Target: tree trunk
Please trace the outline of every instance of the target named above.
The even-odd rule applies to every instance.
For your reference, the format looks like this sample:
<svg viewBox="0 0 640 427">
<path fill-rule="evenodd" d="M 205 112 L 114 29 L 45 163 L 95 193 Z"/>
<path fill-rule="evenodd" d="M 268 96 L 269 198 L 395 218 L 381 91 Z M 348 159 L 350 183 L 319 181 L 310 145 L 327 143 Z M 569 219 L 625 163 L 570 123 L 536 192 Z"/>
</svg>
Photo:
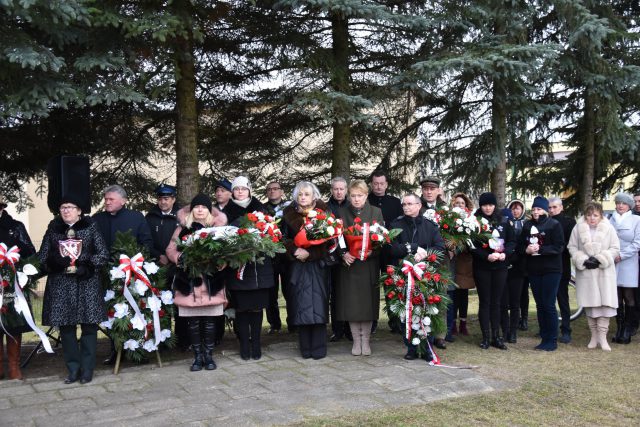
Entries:
<svg viewBox="0 0 640 427">
<path fill-rule="evenodd" d="M 176 67 L 175 73 L 176 77 L 176 120 L 175 124 L 176 138 L 176 174 L 178 202 L 182 205 L 188 204 L 197 193 L 199 189 L 199 177 L 197 147 L 198 143 L 197 128 L 197 122 L 198 118 L 196 105 L 195 82 L 195 69 L 193 53 L 193 42 L 191 29 L 187 36 L 177 38 L 175 43 Z"/>
<path fill-rule="evenodd" d="M 593 198 L 593 189 L 595 173 L 595 153 L 596 139 L 594 100 L 587 90 L 585 95 L 584 116 L 584 131 L 583 135 L 584 139 L 584 154 L 582 188 L 578 191 L 581 195 L 580 203 L 581 211 Z"/>
<path fill-rule="evenodd" d="M 333 57 L 334 65 L 331 71 L 331 86 L 334 91 L 346 94 L 350 94 L 349 69 L 349 48 L 348 21 L 345 17 L 338 13 L 331 13 L 332 37 Z M 348 180 L 350 176 L 350 139 L 351 123 L 348 121 L 342 121 L 338 120 L 333 125 L 332 164 L 331 171 L 332 177 L 341 176 Z"/>
<path fill-rule="evenodd" d="M 506 153 L 507 127 L 506 114 L 504 104 L 506 97 L 506 92 L 502 84 L 494 80 L 493 88 L 492 111 L 492 131 L 494 150 L 494 156 L 497 156 L 497 162 L 490 175 L 491 183 L 491 192 L 495 194 L 498 202 L 497 208 L 505 207 L 506 177 L 507 168 Z"/>
</svg>

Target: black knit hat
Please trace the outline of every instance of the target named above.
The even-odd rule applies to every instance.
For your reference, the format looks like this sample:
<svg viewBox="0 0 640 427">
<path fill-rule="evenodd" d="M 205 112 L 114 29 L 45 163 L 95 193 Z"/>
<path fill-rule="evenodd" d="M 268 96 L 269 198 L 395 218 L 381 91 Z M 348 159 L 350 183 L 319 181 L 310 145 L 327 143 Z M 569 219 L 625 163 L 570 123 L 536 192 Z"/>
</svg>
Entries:
<svg viewBox="0 0 640 427">
<path fill-rule="evenodd" d="M 196 206 L 201 205 L 207 207 L 210 212 L 212 209 L 212 202 L 209 196 L 205 195 L 207 194 L 200 193 L 193 198 L 190 204 L 191 209 L 192 209 Z"/>
<path fill-rule="evenodd" d="M 497 206 L 497 200 L 495 195 L 494 194 L 490 192 L 486 192 L 486 193 L 481 194 L 479 198 L 479 206 L 489 205 L 492 204 L 492 205 Z"/>
<path fill-rule="evenodd" d="M 75 205 L 79 209 L 82 211 L 82 203 L 81 199 L 72 194 L 68 194 L 63 196 L 62 196 L 59 203 L 59 207 L 66 203 Z"/>
</svg>

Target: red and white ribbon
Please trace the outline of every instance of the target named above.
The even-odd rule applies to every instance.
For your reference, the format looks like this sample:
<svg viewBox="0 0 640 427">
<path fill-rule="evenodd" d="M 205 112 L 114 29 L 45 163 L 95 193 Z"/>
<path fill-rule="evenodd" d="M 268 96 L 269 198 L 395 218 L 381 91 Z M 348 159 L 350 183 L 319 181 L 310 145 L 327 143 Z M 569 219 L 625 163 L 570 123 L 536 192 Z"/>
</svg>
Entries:
<svg viewBox="0 0 640 427">
<path fill-rule="evenodd" d="M 49 354 L 54 352 L 47 336 L 41 329 L 36 326 L 28 304 L 19 282 L 15 264 L 20 260 L 19 248 L 16 245 L 9 249 L 8 249 L 6 244 L 0 242 L 0 266 L 5 264 L 9 265 L 14 272 L 14 306 L 17 314 L 22 314 L 26 322 L 39 337 L 45 349 Z M 0 295 L 0 308 L 2 305 L 2 295 Z"/>
<path fill-rule="evenodd" d="M 412 297 L 415 286 L 414 279 L 420 280 L 424 274 L 427 267 L 426 263 L 422 262 L 414 264 L 407 260 L 403 260 L 402 272 L 406 275 L 407 279 L 406 283 L 405 302 L 405 333 L 407 341 L 411 339 L 413 306 Z"/>
<path fill-rule="evenodd" d="M 127 255 L 121 254 L 119 258 L 120 263 L 118 269 L 125 273 L 125 282 L 123 288 L 123 294 L 125 298 L 134 311 L 136 316 L 146 325 L 146 321 L 139 308 L 128 287 L 132 280 L 132 272 L 133 274 L 133 278 L 140 280 L 151 289 L 152 287 L 150 282 L 144 271 L 142 269 L 144 259 L 141 253 L 137 253 L 133 258 L 129 258 Z M 147 338 L 148 334 L 146 327 L 144 329 L 145 340 Z"/>
<path fill-rule="evenodd" d="M 370 227 L 369 223 L 364 223 L 362 229 L 362 245 L 359 258 L 362 262 L 366 259 L 366 255 L 368 251 L 369 245 Z"/>
</svg>

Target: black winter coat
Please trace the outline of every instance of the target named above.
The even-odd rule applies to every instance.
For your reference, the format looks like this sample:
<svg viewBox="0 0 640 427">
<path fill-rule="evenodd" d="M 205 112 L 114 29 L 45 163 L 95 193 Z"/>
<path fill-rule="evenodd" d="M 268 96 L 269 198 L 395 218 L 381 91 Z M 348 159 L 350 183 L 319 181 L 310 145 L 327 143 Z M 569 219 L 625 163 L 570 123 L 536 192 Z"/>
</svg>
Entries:
<svg viewBox="0 0 640 427">
<path fill-rule="evenodd" d="M 385 227 L 390 227 L 390 224 L 404 214 L 400 199 L 394 196 L 389 195 L 377 196 L 373 193 L 368 194 L 368 201 L 370 205 L 380 208 L 384 217 Z"/>
<path fill-rule="evenodd" d="M 551 273 L 562 273 L 562 253 L 564 249 L 565 241 L 562 228 L 559 222 L 544 215 L 537 220 L 532 219 L 526 222 L 517 244 L 517 250 L 519 254 L 525 258 L 526 267 L 526 271 L 529 276 L 541 275 Z M 535 225 L 543 239 L 538 256 L 529 255 L 525 252 L 528 245 L 532 225 Z"/>
<path fill-rule="evenodd" d="M 445 243 L 440 233 L 437 225 L 420 215 L 414 218 L 406 216 L 399 217 L 391 223 L 391 228 L 398 228 L 402 229 L 402 233 L 396 238 L 388 248 L 389 259 L 393 265 L 397 265 L 400 260 L 408 255 L 407 242 L 411 246 L 411 254 L 415 254 L 418 248 L 429 249 L 435 249 L 444 252 L 446 257 L 446 250 Z"/>
<path fill-rule="evenodd" d="M 169 214 L 163 214 L 159 207 L 156 205 L 148 212 L 145 218 L 149 227 L 153 243 L 151 250 L 151 256 L 158 261 L 160 255 L 164 255 L 167 247 L 175 230 L 178 225 L 177 214 L 179 208 L 175 205 Z"/>
<path fill-rule="evenodd" d="M 551 218 L 559 222 L 562 228 L 564 237 L 564 242 L 565 246 L 562 255 L 562 276 L 566 279 L 570 278 L 571 272 L 571 259 L 570 254 L 567 248 L 573 229 L 576 225 L 576 221 L 572 218 L 565 215 L 563 211 L 561 213 Z"/>
<path fill-rule="evenodd" d="M 271 258 L 265 258 L 263 264 L 257 263 L 248 263 L 245 267 L 242 280 L 238 279 L 237 274 L 238 270 L 227 268 L 227 289 L 232 291 L 237 290 L 245 291 L 250 290 L 269 288 L 273 287 L 275 283 L 272 262 Z M 242 217 L 246 214 L 256 211 L 265 212 L 264 205 L 258 201 L 254 196 L 249 205 L 245 208 L 238 205 L 232 200 L 225 208 L 224 212 L 227 216 L 229 225 L 238 226 Z"/>
<path fill-rule="evenodd" d="M 505 261 L 488 262 L 488 256 L 496 251 L 490 248 L 486 242 L 474 242 L 474 248 L 470 250 L 473 258 L 473 266 L 474 270 L 498 270 L 507 269 L 511 263 L 510 259 L 515 251 L 516 243 L 515 231 L 509 221 L 503 221 L 501 215 L 494 215 L 490 217 L 484 216 L 479 208 L 474 215 L 482 217 L 489 221 L 489 233 L 497 229 L 500 234 L 500 238 L 504 240 L 504 252 L 506 256 Z"/>
<path fill-rule="evenodd" d="M 14 246 L 18 247 L 20 251 L 20 256 L 22 260 L 32 255 L 36 252 L 35 248 L 31 240 L 23 223 L 12 218 L 7 211 L 3 210 L 0 215 L 0 243 L 5 243 L 9 249 Z"/>
<path fill-rule="evenodd" d="M 339 202 L 331 196 L 328 201 L 327 203 L 327 207 L 330 212 L 333 213 L 336 218 L 340 218 L 340 209 L 342 208 L 346 208 L 351 205 L 347 198 L 341 202 Z"/>
<path fill-rule="evenodd" d="M 111 250 L 115 239 L 116 232 L 125 232 L 129 231 L 136 237 L 137 243 L 147 248 L 151 253 L 153 246 L 153 240 L 147 223 L 142 213 L 130 210 L 124 207 L 113 215 L 105 211 L 96 213 L 93 217 L 99 231 L 101 232 L 108 250 Z"/>
<path fill-rule="evenodd" d="M 329 288 L 328 284 L 329 272 L 324 262 L 324 258 L 328 255 L 329 242 L 305 248 L 310 254 L 305 262 L 300 262 L 293 256 L 298 247 L 292 242 L 304 223 L 304 215 L 298 212 L 297 204 L 293 203 L 284 210 L 282 228 L 287 251 L 286 255 L 289 261 L 287 278 L 288 284 L 288 304 L 290 304 L 290 321 L 295 325 L 308 325 L 328 323 Z M 316 208 L 327 211 L 328 207 L 323 201 L 316 201 Z"/>
<path fill-rule="evenodd" d="M 100 269 L 108 263 L 109 253 L 103 238 L 96 225 L 91 218 L 84 216 L 78 222 L 70 227 L 59 218 L 51 221 L 46 232 L 38 255 L 42 265 L 47 266 L 48 274 L 43 303 L 42 324 L 46 326 L 55 326 L 74 325 L 83 323 L 96 324 L 107 320 L 104 304 L 104 293 L 101 281 Z M 76 239 L 82 240 L 82 251 L 75 265 L 85 264 L 93 269 L 92 274 L 85 279 L 79 279 L 76 274 L 65 274 L 64 269 L 52 268 L 50 260 L 59 250 L 59 241 L 67 239 L 67 231 L 71 227 L 75 231 Z"/>
</svg>

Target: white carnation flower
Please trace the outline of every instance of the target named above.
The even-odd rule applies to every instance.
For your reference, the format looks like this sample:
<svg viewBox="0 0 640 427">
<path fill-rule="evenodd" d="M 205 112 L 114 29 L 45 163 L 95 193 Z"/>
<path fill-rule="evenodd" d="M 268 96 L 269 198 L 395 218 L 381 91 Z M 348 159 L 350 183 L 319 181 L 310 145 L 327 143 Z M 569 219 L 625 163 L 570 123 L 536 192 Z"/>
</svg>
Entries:
<svg viewBox="0 0 640 427">
<path fill-rule="evenodd" d="M 113 315 L 117 318 L 121 318 L 125 317 L 128 313 L 129 311 L 129 307 L 127 303 L 118 303 L 114 305 L 115 314 Z"/>
<path fill-rule="evenodd" d="M 166 290 L 161 292 L 161 299 L 163 304 L 168 305 L 173 304 L 173 295 L 171 291 Z"/>
<path fill-rule="evenodd" d="M 144 331 L 144 330 L 146 326 L 146 321 L 142 318 L 136 315 L 130 321 L 133 328 L 137 330 Z"/>
<path fill-rule="evenodd" d="M 105 293 L 104 300 L 105 302 L 111 300 L 115 298 L 115 292 L 112 290 L 107 290 Z"/>
<path fill-rule="evenodd" d="M 412 340 L 412 345 L 419 345 L 420 343 L 420 339 L 416 337 L 415 336 Z"/>
<path fill-rule="evenodd" d="M 138 341 L 132 339 L 128 339 L 124 344 L 124 349 L 127 350 L 135 351 L 138 347 L 139 349 L 139 345 Z"/>
<path fill-rule="evenodd" d="M 22 270 L 24 274 L 25 274 L 28 276 L 34 275 L 38 273 L 38 270 L 31 264 L 25 264 Z"/>
<path fill-rule="evenodd" d="M 115 319 L 114 317 L 109 317 L 108 320 L 100 323 L 100 326 L 106 329 L 112 329 L 113 323 Z"/>
<path fill-rule="evenodd" d="M 335 232 L 335 228 L 332 226 L 328 226 L 326 229 L 326 230 L 329 235 L 333 235 Z"/>
<path fill-rule="evenodd" d="M 157 350 L 157 346 L 155 344 L 153 340 L 149 340 L 145 342 L 144 341 L 143 348 L 148 352 L 152 352 Z"/>
<path fill-rule="evenodd" d="M 135 291 L 141 296 L 143 296 L 146 292 L 148 288 L 148 287 L 145 283 L 138 279 L 137 279 L 134 284 Z"/>
<path fill-rule="evenodd" d="M 156 263 L 152 262 L 147 263 L 146 261 L 143 265 L 143 267 L 146 273 L 151 275 L 155 274 L 159 271 L 159 267 Z"/>
<path fill-rule="evenodd" d="M 431 320 L 430 317 L 424 317 L 422 320 L 423 325 L 428 326 L 431 324 Z"/>
<path fill-rule="evenodd" d="M 110 280 L 113 281 L 120 279 L 125 278 L 125 274 L 124 271 L 123 271 L 117 267 L 113 267 L 110 271 Z"/>
<path fill-rule="evenodd" d="M 163 329 L 162 331 L 161 329 L 161 334 L 160 341 L 162 342 L 171 337 L 171 330 L 167 329 Z"/>
</svg>

